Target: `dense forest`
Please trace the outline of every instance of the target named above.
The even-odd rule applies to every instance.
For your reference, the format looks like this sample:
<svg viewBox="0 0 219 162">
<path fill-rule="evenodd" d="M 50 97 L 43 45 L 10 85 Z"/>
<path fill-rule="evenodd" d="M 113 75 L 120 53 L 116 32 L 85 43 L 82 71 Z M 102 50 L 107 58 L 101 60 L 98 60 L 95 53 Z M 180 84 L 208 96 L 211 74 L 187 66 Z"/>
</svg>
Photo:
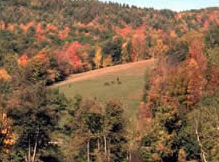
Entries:
<svg viewBox="0 0 219 162">
<path fill-rule="evenodd" d="M 155 57 L 156 58 L 161 56 L 174 46 L 179 39 L 190 33 L 205 33 L 211 25 L 219 25 L 219 12 L 218 8 L 212 8 L 178 13 L 168 10 L 155 10 L 151 8 L 140 9 L 134 6 L 123 5 L 114 3 L 104 3 L 93 0 L 79 0 L 74 1 L 66 0 L 2 0 L 0 4 L 1 10 L 0 20 L 1 24 L 0 37 L 0 57 L 1 73 L 5 74 L 4 77 L 12 76 L 20 68 L 28 69 L 29 73 L 34 74 L 30 76 L 31 82 L 42 80 L 46 80 L 47 85 L 64 79 L 69 74 L 81 72 L 103 67 Z"/>
<path fill-rule="evenodd" d="M 140 8 L 123 4 L 101 2 L 94 0 L 0 0 L 0 162 L 118 162 L 219 162 L 219 156 L 219 8 L 211 8 L 179 12 L 174 12 L 170 10 L 156 10 L 152 8 Z M 57 89 L 48 86 L 64 79 L 71 74 L 79 73 L 100 68 L 152 58 L 156 59 L 156 65 L 145 74 L 145 87 L 142 87 L 143 91 L 142 102 L 139 107 L 138 121 L 130 121 L 125 117 L 123 104 L 120 100 L 110 99 L 104 104 L 95 99 L 87 99 L 80 95 L 75 95 L 73 99 L 69 99 Z"/>
</svg>

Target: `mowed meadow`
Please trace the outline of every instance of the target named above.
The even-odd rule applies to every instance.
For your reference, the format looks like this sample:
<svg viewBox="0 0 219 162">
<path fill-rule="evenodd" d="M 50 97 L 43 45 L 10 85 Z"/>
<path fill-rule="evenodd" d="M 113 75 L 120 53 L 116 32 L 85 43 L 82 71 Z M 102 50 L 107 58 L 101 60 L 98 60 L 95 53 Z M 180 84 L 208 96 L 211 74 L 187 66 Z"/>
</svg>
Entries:
<svg viewBox="0 0 219 162">
<path fill-rule="evenodd" d="M 153 59 L 149 60 L 143 61 L 121 65 L 110 67 L 105 68 L 79 74 L 75 74 L 69 77 L 66 81 L 58 83 L 54 87 L 59 88 L 61 93 L 62 92 L 69 98 L 74 98 L 77 94 L 81 95 L 85 98 L 93 99 L 97 99 L 103 104 L 110 99 L 116 99 L 120 101 L 124 106 L 125 113 L 126 117 L 133 119 L 137 118 L 138 109 L 143 93 L 145 72 L 152 69 L 154 64 L 154 60 Z"/>
</svg>

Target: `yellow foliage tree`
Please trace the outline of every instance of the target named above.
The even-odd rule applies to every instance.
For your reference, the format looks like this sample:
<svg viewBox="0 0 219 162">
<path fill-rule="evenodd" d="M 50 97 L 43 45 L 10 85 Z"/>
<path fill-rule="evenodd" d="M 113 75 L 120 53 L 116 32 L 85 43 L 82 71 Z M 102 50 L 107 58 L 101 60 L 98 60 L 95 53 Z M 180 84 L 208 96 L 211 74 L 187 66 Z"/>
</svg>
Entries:
<svg viewBox="0 0 219 162">
<path fill-rule="evenodd" d="M 95 64 L 96 68 L 100 68 L 102 64 L 102 49 L 99 47 L 98 46 L 96 50 L 95 57 L 94 56 L 93 61 Z"/>
<path fill-rule="evenodd" d="M 113 65 L 112 57 L 113 56 L 109 55 L 107 57 L 103 59 L 103 67 L 105 67 Z"/>
<path fill-rule="evenodd" d="M 155 47 L 155 57 L 159 57 L 163 55 L 165 52 L 166 54 L 167 49 L 168 51 L 168 46 L 164 44 L 162 39 L 158 39 Z"/>
<path fill-rule="evenodd" d="M 127 42 L 123 43 L 122 48 L 122 61 L 125 62 L 130 62 L 132 60 L 131 55 L 132 50 L 131 52 L 132 48 L 132 43 L 129 39 Z"/>
<path fill-rule="evenodd" d="M 9 146 L 14 144 L 15 142 L 14 137 L 13 139 L 13 135 L 10 128 L 11 122 L 12 121 L 8 119 L 6 113 L 4 113 L 2 106 L 1 95 L 0 98 L 0 157 L 2 152 L 4 155 L 5 151 L 7 153 L 9 152 L 8 147 Z"/>
</svg>

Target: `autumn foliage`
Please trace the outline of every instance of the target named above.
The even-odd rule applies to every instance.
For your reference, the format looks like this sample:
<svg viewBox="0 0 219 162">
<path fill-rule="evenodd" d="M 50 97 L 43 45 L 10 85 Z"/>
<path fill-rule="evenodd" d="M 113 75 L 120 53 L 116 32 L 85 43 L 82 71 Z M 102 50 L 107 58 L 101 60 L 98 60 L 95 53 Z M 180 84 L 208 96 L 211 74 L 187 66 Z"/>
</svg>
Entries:
<svg viewBox="0 0 219 162">
<path fill-rule="evenodd" d="M 51 57 L 57 61 L 55 71 L 53 66 L 49 68 L 49 73 L 55 73 L 60 70 L 67 76 L 72 73 L 110 66 L 118 64 L 146 59 L 163 57 L 174 45 L 178 40 L 194 41 L 193 36 L 199 35 L 200 39 L 208 28 L 213 24 L 219 24 L 218 8 L 211 8 L 199 11 L 181 12 L 175 12 L 167 10 L 141 9 L 132 6 L 98 2 L 99 1 L 71 1 L 59 0 L 55 5 L 54 1 L 48 1 L 48 3 L 32 1 L 34 2 L 20 0 L 17 5 L 21 4 L 16 11 L 16 3 L 9 2 L 5 1 L 1 23 L 1 28 L 0 32 L 2 40 L 1 47 L 0 65 L 8 64 L 4 60 L 8 58 L 7 54 L 18 55 L 18 64 L 22 66 L 26 65 L 28 60 L 37 55 L 42 51 L 46 49 L 46 53 Z M 202 45 L 196 45 L 195 41 L 190 53 L 197 60 L 195 56 L 195 52 L 199 51 Z M 49 6 L 52 11 L 51 13 L 47 13 Z M 202 64 L 203 60 L 199 60 L 198 63 Z M 216 84 L 216 81 L 212 81 L 212 84 Z M 25 15 L 29 16 L 28 20 Z M 19 19 L 16 18 L 19 14 Z"/>
<path fill-rule="evenodd" d="M 149 124 L 153 131 L 148 131 L 142 140 L 147 142 L 142 146 L 149 145 L 150 150 L 144 150 L 143 146 L 141 151 L 145 151 L 148 153 L 147 160 L 149 159 L 161 161 L 166 161 L 170 160 L 174 162 L 176 157 L 180 156 L 180 149 L 186 147 L 186 158 L 192 160 L 200 158 L 198 152 L 194 158 L 195 152 L 191 157 L 190 150 L 192 148 L 194 152 L 197 146 L 197 139 L 194 141 L 187 140 L 186 144 L 181 143 L 185 138 L 185 134 L 181 135 L 189 125 L 187 121 L 188 115 L 199 109 L 203 99 L 204 98 L 218 93 L 218 89 L 219 85 L 216 78 L 218 78 L 219 72 L 216 67 L 218 67 L 218 57 L 214 57 L 219 53 L 214 50 L 218 49 L 218 43 L 214 40 L 214 46 L 208 46 L 209 42 L 208 38 L 210 34 L 213 39 L 217 39 L 218 35 L 213 35 L 215 28 L 204 35 L 194 32 L 189 33 L 176 42 L 182 42 L 180 43 L 176 43 L 165 55 L 160 58 L 157 65 L 153 71 L 150 78 L 146 83 L 145 92 L 144 103 L 140 110 L 139 123 L 141 124 L 146 122 L 147 128 Z M 147 138 L 154 140 L 154 144 L 148 144 Z M 182 148 L 174 146 L 177 142 L 182 144 Z M 193 143 L 194 148 L 188 147 L 189 143 Z M 216 58 L 213 62 L 212 57 Z M 191 138 L 197 138 L 191 135 Z M 157 133 L 153 133 L 154 130 Z"/>
<path fill-rule="evenodd" d="M 94 0 L 3 0 L 0 4 L 1 13 L 0 30 L 0 162 L 14 161 L 12 162 L 59 161 L 115 162 L 134 161 L 161 162 L 172 162 L 203 161 L 214 162 L 219 161 L 218 152 L 218 135 L 219 122 L 218 118 L 219 70 L 219 11 L 217 7 L 198 10 L 175 12 L 167 9 L 159 10 L 119 4 L 110 2 L 101 2 Z M 103 105 L 94 100 L 82 100 L 81 95 L 69 100 L 57 90 L 52 90 L 48 85 L 64 80 L 69 75 L 95 69 L 131 62 L 138 61 L 144 59 L 152 59 L 156 62 L 146 74 L 142 100 L 138 108 L 133 106 L 133 110 L 139 108 L 138 122 L 125 120 L 121 103 L 113 100 Z"/>
</svg>

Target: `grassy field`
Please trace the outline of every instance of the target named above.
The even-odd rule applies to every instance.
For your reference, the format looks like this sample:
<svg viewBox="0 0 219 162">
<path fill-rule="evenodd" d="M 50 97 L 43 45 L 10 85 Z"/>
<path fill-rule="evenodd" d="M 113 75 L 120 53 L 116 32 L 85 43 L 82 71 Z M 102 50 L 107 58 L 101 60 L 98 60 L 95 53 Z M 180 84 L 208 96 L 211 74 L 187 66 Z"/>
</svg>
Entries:
<svg viewBox="0 0 219 162">
<path fill-rule="evenodd" d="M 151 69 L 153 63 L 153 59 L 149 61 L 144 61 L 137 63 L 133 63 L 125 65 L 121 65 L 114 67 L 110 67 L 106 69 L 97 70 L 83 74 L 74 75 L 73 78 L 69 78 L 66 82 L 56 85 L 61 90 L 59 91 L 64 92 L 67 97 L 72 98 L 77 94 L 81 94 L 85 98 L 97 98 L 100 102 L 104 103 L 106 100 L 115 98 L 120 100 L 123 103 L 126 115 L 129 118 L 135 118 L 138 112 L 139 104 L 141 100 L 143 91 L 144 83 L 144 79 L 145 73 L 147 69 Z M 118 84 L 118 77 L 120 82 Z"/>
</svg>

